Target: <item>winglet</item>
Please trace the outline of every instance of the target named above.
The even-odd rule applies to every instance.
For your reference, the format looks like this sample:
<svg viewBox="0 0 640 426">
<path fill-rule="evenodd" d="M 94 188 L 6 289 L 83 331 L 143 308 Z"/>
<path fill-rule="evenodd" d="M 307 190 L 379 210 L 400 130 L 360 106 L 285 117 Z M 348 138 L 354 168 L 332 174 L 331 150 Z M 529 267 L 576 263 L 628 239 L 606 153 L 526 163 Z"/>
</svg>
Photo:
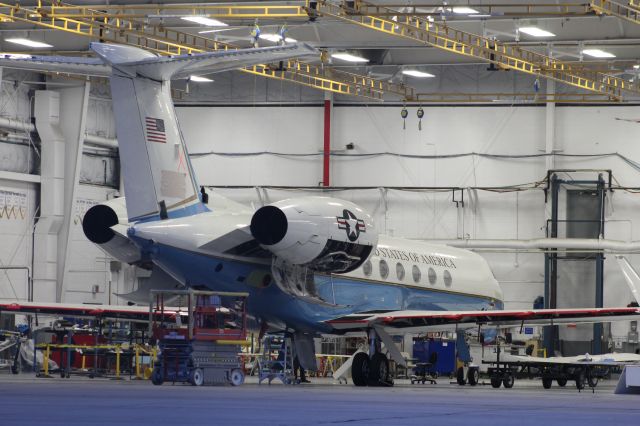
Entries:
<svg viewBox="0 0 640 426">
<path fill-rule="evenodd" d="M 635 270 L 629 263 L 625 257 L 621 255 L 616 255 L 616 259 L 618 262 L 629 287 L 634 298 L 636 302 L 640 305 L 640 276 Z"/>
</svg>

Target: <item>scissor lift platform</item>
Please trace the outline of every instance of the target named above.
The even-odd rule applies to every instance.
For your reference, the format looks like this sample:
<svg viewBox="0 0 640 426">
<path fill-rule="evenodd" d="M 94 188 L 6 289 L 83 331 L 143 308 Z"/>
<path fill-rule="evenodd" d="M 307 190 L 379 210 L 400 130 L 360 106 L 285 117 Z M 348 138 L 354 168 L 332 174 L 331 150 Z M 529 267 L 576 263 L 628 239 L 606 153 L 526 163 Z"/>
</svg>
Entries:
<svg viewBox="0 0 640 426">
<path fill-rule="evenodd" d="M 222 384 L 240 385 L 245 381 L 240 354 L 242 347 L 246 342 L 246 303 L 247 293 L 238 293 L 184 290 L 173 291 L 152 291 L 150 307 L 150 331 L 158 343 L 160 349 L 151 378 L 153 384 L 160 385 L 165 382 L 188 382 L 196 386 Z M 186 310 L 165 307 L 165 302 L 177 297 L 183 298 L 186 305 Z M 166 321 L 168 312 L 175 312 L 173 321 Z"/>
</svg>

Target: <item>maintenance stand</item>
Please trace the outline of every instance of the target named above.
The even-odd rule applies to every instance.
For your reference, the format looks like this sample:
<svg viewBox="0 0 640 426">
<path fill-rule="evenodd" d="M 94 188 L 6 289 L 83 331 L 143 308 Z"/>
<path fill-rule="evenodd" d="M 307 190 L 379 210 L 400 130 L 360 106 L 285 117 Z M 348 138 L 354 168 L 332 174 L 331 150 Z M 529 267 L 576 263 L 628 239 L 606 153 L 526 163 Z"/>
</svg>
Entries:
<svg viewBox="0 0 640 426">
<path fill-rule="evenodd" d="M 160 351 L 151 378 L 153 385 L 161 385 L 164 381 L 179 382 L 188 382 L 195 386 L 221 384 L 241 385 L 244 381 L 244 375 L 240 354 L 242 346 L 246 344 L 246 305 L 247 293 L 214 292 L 208 291 L 184 290 L 159 291 L 153 290 L 151 294 L 150 309 L 150 333 L 158 343 Z M 187 310 L 166 307 L 165 303 L 179 302 L 186 304 Z M 175 313 L 173 321 L 166 321 L 166 314 Z"/>
</svg>

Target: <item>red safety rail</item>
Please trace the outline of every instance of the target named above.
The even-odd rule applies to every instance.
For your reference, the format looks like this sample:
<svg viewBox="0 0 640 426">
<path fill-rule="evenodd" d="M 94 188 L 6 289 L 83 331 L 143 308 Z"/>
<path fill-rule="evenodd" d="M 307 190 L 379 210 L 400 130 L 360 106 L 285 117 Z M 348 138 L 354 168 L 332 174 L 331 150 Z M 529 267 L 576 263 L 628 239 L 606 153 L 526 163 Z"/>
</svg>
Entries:
<svg viewBox="0 0 640 426">
<path fill-rule="evenodd" d="M 196 299 L 196 305 L 194 309 L 194 340 L 201 340 L 211 341 L 222 340 L 245 340 L 247 335 L 246 328 L 246 313 L 245 298 L 237 298 L 233 307 L 229 308 L 222 307 L 220 297 L 216 296 L 203 296 L 199 295 Z"/>
</svg>

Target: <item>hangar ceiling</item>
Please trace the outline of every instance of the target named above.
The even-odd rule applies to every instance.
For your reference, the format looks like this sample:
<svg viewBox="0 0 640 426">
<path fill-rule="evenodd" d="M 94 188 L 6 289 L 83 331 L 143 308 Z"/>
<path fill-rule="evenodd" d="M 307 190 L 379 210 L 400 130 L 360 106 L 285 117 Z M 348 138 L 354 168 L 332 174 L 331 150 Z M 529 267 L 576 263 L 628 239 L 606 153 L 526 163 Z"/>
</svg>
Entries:
<svg viewBox="0 0 640 426">
<path fill-rule="evenodd" d="M 598 0 L 582 2 L 501 0 L 436 2 L 424 0 L 410 1 L 282 1 L 189 3 L 180 1 L 140 2 L 115 1 L 103 2 L 78 0 L 72 3 L 37 1 L 0 3 L 0 51 L 7 53 L 52 54 L 75 54 L 87 52 L 88 42 L 99 40 L 138 45 L 162 54 L 192 53 L 221 49 L 276 45 L 284 26 L 287 38 L 311 44 L 324 53 L 308 60 L 283 64 L 267 64 L 242 71 L 253 76 L 319 89 L 317 96 L 322 97 L 322 91 L 329 91 L 345 102 L 391 101 L 420 103 L 495 102 L 634 102 L 640 99 L 640 1 Z M 247 80 L 216 76 L 215 87 L 180 93 L 180 102 L 205 101 L 208 93 L 225 92 L 228 86 Z M 9 41 L 16 38 L 40 42 L 50 46 L 35 48 L 18 45 Z M 331 56 L 337 53 L 348 53 L 363 58 L 364 62 L 351 62 Z M 554 80 L 557 84 L 547 85 L 547 80 Z"/>
</svg>

